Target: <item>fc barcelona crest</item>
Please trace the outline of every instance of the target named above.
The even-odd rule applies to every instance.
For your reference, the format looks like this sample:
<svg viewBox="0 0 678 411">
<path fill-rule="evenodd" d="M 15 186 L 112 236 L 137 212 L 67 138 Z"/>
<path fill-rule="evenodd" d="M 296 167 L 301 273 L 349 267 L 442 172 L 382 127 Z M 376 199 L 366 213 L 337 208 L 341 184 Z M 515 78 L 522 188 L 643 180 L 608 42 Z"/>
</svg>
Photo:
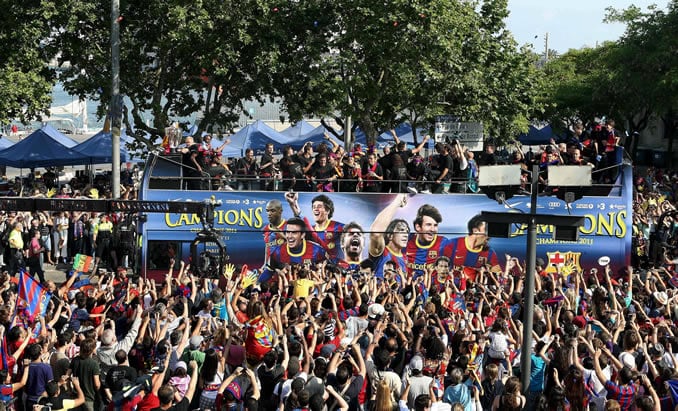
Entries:
<svg viewBox="0 0 678 411">
<path fill-rule="evenodd" d="M 428 258 L 432 260 L 438 258 L 438 254 L 437 250 L 430 250 L 428 253 Z"/>
<path fill-rule="evenodd" d="M 326 232 L 326 236 L 325 234 L 327 240 L 332 240 L 333 238 L 333 233 L 331 232 Z"/>
<path fill-rule="evenodd" d="M 580 259 L 582 252 L 562 252 L 556 251 L 554 252 L 547 252 L 548 262 L 545 272 L 548 273 L 561 273 L 566 276 L 570 275 L 573 271 L 581 271 Z"/>
</svg>

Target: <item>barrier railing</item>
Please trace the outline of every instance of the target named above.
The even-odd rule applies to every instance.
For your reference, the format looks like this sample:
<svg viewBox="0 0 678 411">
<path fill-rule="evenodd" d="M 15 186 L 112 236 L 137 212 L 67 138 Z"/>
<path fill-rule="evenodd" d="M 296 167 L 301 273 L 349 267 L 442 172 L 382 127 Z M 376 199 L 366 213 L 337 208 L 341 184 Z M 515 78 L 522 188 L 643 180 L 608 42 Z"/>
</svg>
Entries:
<svg viewBox="0 0 678 411">
<path fill-rule="evenodd" d="M 231 177 L 218 178 L 208 177 L 151 177 L 149 188 L 154 189 L 206 190 L 215 191 L 287 191 L 291 189 L 295 191 L 314 192 L 382 192 L 383 187 L 390 187 L 390 192 L 397 193 L 416 192 L 447 193 L 459 193 L 476 192 L 469 188 L 470 183 L 468 179 L 456 179 L 437 183 L 433 181 L 419 180 L 398 180 L 360 181 L 353 179 L 322 180 L 304 179 L 286 179 L 255 177 Z"/>
</svg>

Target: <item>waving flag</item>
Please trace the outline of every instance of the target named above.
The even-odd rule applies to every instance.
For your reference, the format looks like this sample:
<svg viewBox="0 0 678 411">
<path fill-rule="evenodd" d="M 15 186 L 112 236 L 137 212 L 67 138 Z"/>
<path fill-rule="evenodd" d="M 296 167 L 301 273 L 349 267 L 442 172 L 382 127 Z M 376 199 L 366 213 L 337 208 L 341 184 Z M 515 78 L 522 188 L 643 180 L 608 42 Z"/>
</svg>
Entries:
<svg viewBox="0 0 678 411">
<path fill-rule="evenodd" d="M 24 271 L 20 271 L 19 276 L 18 296 L 19 301 L 23 302 L 26 316 L 30 321 L 34 321 L 35 317 L 39 315 L 44 317 L 49 302 L 51 298 L 52 294 L 44 289 L 36 280 Z"/>
<path fill-rule="evenodd" d="M 670 380 L 665 383 L 668 385 L 669 391 L 673 405 L 678 404 L 678 381 L 674 380 Z"/>
<path fill-rule="evenodd" d="M 88 272 L 92 269 L 93 265 L 93 257 L 82 254 L 76 254 L 74 258 L 73 266 L 73 270 L 77 272 Z"/>
<path fill-rule="evenodd" d="M 8 356 L 6 350 L 7 343 L 6 341 L 6 337 L 3 333 L 2 341 L 2 345 L 0 347 L 0 354 L 2 361 L 1 366 L 2 364 L 2 368 L 0 368 L 1 369 L 8 370 Z"/>
</svg>

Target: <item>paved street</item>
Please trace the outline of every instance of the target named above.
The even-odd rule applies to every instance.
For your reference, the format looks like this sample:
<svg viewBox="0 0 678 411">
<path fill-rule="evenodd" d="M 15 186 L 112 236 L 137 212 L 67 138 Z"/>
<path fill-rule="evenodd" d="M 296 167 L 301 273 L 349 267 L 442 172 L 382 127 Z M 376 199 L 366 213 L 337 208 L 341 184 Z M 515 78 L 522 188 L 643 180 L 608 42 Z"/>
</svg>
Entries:
<svg viewBox="0 0 678 411">
<path fill-rule="evenodd" d="M 45 264 L 44 268 L 45 272 L 45 276 L 46 280 L 53 280 L 56 284 L 60 284 L 66 281 L 66 275 L 65 273 L 67 269 L 67 265 L 60 265 L 56 267 L 52 265 Z"/>
</svg>

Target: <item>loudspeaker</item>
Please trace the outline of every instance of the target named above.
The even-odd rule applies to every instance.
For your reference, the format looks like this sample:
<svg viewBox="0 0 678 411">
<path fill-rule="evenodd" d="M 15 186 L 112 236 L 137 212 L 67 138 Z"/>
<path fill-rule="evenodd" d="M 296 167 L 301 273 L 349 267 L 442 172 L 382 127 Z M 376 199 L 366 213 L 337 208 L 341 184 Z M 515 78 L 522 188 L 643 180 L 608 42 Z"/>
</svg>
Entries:
<svg viewBox="0 0 678 411">
<path fill-rule="evenodd" d="M 578 241 L 579 227 L 556 226 L 554 230 L 554 239 L 560 241 Z"/>
<path fill-rule="evenodd" d="M 487 233 L 489 237 L 496 238 L 508 238 L 510 234 L 510 225 L 506 223 L 487 223 Z"/>
</svg>

